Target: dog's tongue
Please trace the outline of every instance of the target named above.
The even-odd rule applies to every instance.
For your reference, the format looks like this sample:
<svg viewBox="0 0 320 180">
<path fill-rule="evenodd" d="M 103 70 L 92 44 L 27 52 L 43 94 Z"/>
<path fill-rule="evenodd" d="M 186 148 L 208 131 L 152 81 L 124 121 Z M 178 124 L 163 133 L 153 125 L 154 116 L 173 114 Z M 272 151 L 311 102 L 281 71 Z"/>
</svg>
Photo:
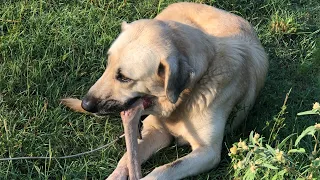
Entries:
<svg viewBox="0 0 320 180">
<path fill-rule="evenodd" d="M 152 104 L 152 100 L 151 102 L 150 98 L 146 98 L 146 97 L 141 100 L 143 100 L 142 104 L 143 102 L 143 108 L 145 109 L 151 106 Z"/>
</svg>

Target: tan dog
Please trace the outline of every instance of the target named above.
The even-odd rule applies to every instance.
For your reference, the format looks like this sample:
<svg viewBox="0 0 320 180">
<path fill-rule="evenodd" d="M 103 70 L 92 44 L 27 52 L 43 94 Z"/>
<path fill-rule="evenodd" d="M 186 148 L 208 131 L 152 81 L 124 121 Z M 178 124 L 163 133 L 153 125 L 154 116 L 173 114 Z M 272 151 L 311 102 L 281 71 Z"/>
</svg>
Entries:
<svg viewBox="0 0 320 180">
<path fill-rule="evenodd" d="M 210 6 L 192 3 L 177 3 L 171 5 L 161 12 L 156 18 L 140 20 L 128 24 L 122 23 L 122 32 L 109 49 L 108 65 L 102 76 L 90 89 L 87 95 L 82 101 L 73 99 L 67 99 L 63 101 L 68 106 L 79 111 L 85 110 L 99 115 L 122 111 L 127 108 L 138 99 L 143 99 L 145 111 L 141 113 L 150 115 L 143 122 L 142 138 L 138 146 L 140 162 L 144 162 L 156 151 L 169 145 L 174 137 L 182 144 L 190 144 L 192 148 L 192 153 L 169 164 L 161 166 L 155 169 L 143 179 L 160 179 L 167 180 L 179 179 L 212 169 L 219 163 L 222 144 L 225 128 L 233 128 L 239 125 L 253 105 L 259 91 L 263 87 L 268 67 L 266 54 L 250 24 L 240 17 L 222 10 Z M 125 154 L 114 171 L 107 179 L 127 179 L 128 174 L 127 165 L 127 155 Z M 230 126 L 226 126 L 229 115 L 236 107 L 236 113 Z"/>
</svg>

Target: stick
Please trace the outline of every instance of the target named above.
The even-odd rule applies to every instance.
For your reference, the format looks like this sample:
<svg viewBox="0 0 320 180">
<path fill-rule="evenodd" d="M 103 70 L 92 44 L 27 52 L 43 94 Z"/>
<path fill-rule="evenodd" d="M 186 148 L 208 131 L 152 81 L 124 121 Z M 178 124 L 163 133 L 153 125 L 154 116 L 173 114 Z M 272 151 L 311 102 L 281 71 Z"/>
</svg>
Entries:
<svg viewBox="0 0 320 180">
<path fill-rule="evenodd" d="M 138 144 L 137 140 L 138 134 L 138 126 L 143 108 L 143 106 L 140 102 L 139 104 L 133 107 L 128 110 L 121 112 L 121 116 L 124 128 L 125 138 L 128 157 L 128 162 L 127 167 L 128 165 L 129 176 L 130 180 L 139 180 L 142 176 L 141 171 L 141 167 L 138 156 Z"/>
</svg>

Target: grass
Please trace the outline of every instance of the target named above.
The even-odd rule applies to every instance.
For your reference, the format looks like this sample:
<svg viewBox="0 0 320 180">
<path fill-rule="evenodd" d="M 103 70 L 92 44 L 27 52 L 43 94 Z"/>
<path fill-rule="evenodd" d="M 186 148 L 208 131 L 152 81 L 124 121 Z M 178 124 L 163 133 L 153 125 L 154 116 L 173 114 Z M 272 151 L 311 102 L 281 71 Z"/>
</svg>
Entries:
<svg viewBox="0 0 320 180">
<path fill-rule="evenodd" d="M 72 96 L 81 98 L 104 71 L 107 49 L 120 31 L 120 25 L 123 20 L 131 22 L 137 19 L 153 17 L 169 4 L 178 1 L 172 0 L 131 1 L 111 0 L 63 0 L 31 1 L 0 0 L 0 157 L 37 156 L 62 156 L 87 151 L 110 142 L 122 133 L 122 129 L 119 117 L 96 118 L 69 111 L 59 104 L 59 98 Z M 233 175 L 231 160 L 227 155 L 234 142 L 248 137 L 250 131 L 253 130 L 270 139 L 269 145 L 274 145 L 292 133 L 300 133 L 307 127 L 320 121 L 319 116 L 297 116 L 298 112 L 310 109 L 313 103 L 320 100 L 320 77 L 319 73 L 320 61 L 320 2 L 309 0 L 267 0 L 263 1 L 247 0 L 231 0 L 227 1 L 217 0 L 197 0 L 193 2 L 207 3 L 242 16 L 253 24 L 270 58 L 270 68 L 266 84 L 244 126 L 237 132 L 226 136 L 222 160 L 218 168 L 188 179 L 232 179 Z M 125 149 L 125 144 L 122 140 L 102 150 L 79 158 L 60 160 L 34 160 L 0 161 L 0 179 L 101 179 L 111 173 Z M 160 151 L 142 166 L 144 173 L 148 173 L 155 167 L 171 161 L 190 152 L 189 147 L 177 147 L 174 143 L 169 147 Z M 286 94 L 291 91 L 286 101 L 286 109 L 281 111 Z M 307 139 L 304 144 L 312 141 Z"/>
</svg>

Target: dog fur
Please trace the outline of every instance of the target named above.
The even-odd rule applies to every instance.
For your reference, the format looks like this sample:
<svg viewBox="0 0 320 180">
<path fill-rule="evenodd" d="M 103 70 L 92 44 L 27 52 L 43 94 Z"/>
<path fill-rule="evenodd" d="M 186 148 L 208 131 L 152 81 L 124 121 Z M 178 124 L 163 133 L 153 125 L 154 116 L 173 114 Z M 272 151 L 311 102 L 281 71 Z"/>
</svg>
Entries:
<svg viewBox="0 0 320 180">
<path fill-rule="evenodd" d="M 191 153 L 173 162 L 156 168 L 142 179 L 179 179 L 189 176 L 195 175 L 213 168 L 219 163 L 225 129 L 233 129 L 241 124 L 252 107 L 259 92 L 264 84 L 268 66 L 267 56 L 252 26 L 245 20 L 231 13 L 206 5 L 183 2 L 170 5 L 153 19 L 144 19 L 122 24 L 122 31 L 110 48 L 108 54 L 108 65 L 102 76 L 90 89 L 86 97 L 95 103 L 97 107 L 97 114 L 103 115 L 112 111 L 114 104 L 120 107 L 127 103 L 130 99 L 137 97 L 147 97 L 151 99 L 152 105 L 144 110 L 143 114 L 150 115 L 143 121 L 142 139 L 138 143 L 138 149 L 140 162 L 144 162 L 156 151 L 169 145 L 173 138 L 177 139 L 180 144 L 188 144 L 193 148 Z M 127 179 L 128 174 L 127 165 L 127 155 L 125 154 L 114 171 L 107 179 Z M 65 99 L 64 103 L 73 109 L 82 112 L 81 101 L 73 99 Z M 120 72 L 123 77 L 129 78 L 129 82 L 119 82 L 116 77 Z M 226 126 L 229 115 L 232 111 L 236 113 L 230 125 Z M 119 107 L 113 111 L 119 111 Z"/>
</svg>

